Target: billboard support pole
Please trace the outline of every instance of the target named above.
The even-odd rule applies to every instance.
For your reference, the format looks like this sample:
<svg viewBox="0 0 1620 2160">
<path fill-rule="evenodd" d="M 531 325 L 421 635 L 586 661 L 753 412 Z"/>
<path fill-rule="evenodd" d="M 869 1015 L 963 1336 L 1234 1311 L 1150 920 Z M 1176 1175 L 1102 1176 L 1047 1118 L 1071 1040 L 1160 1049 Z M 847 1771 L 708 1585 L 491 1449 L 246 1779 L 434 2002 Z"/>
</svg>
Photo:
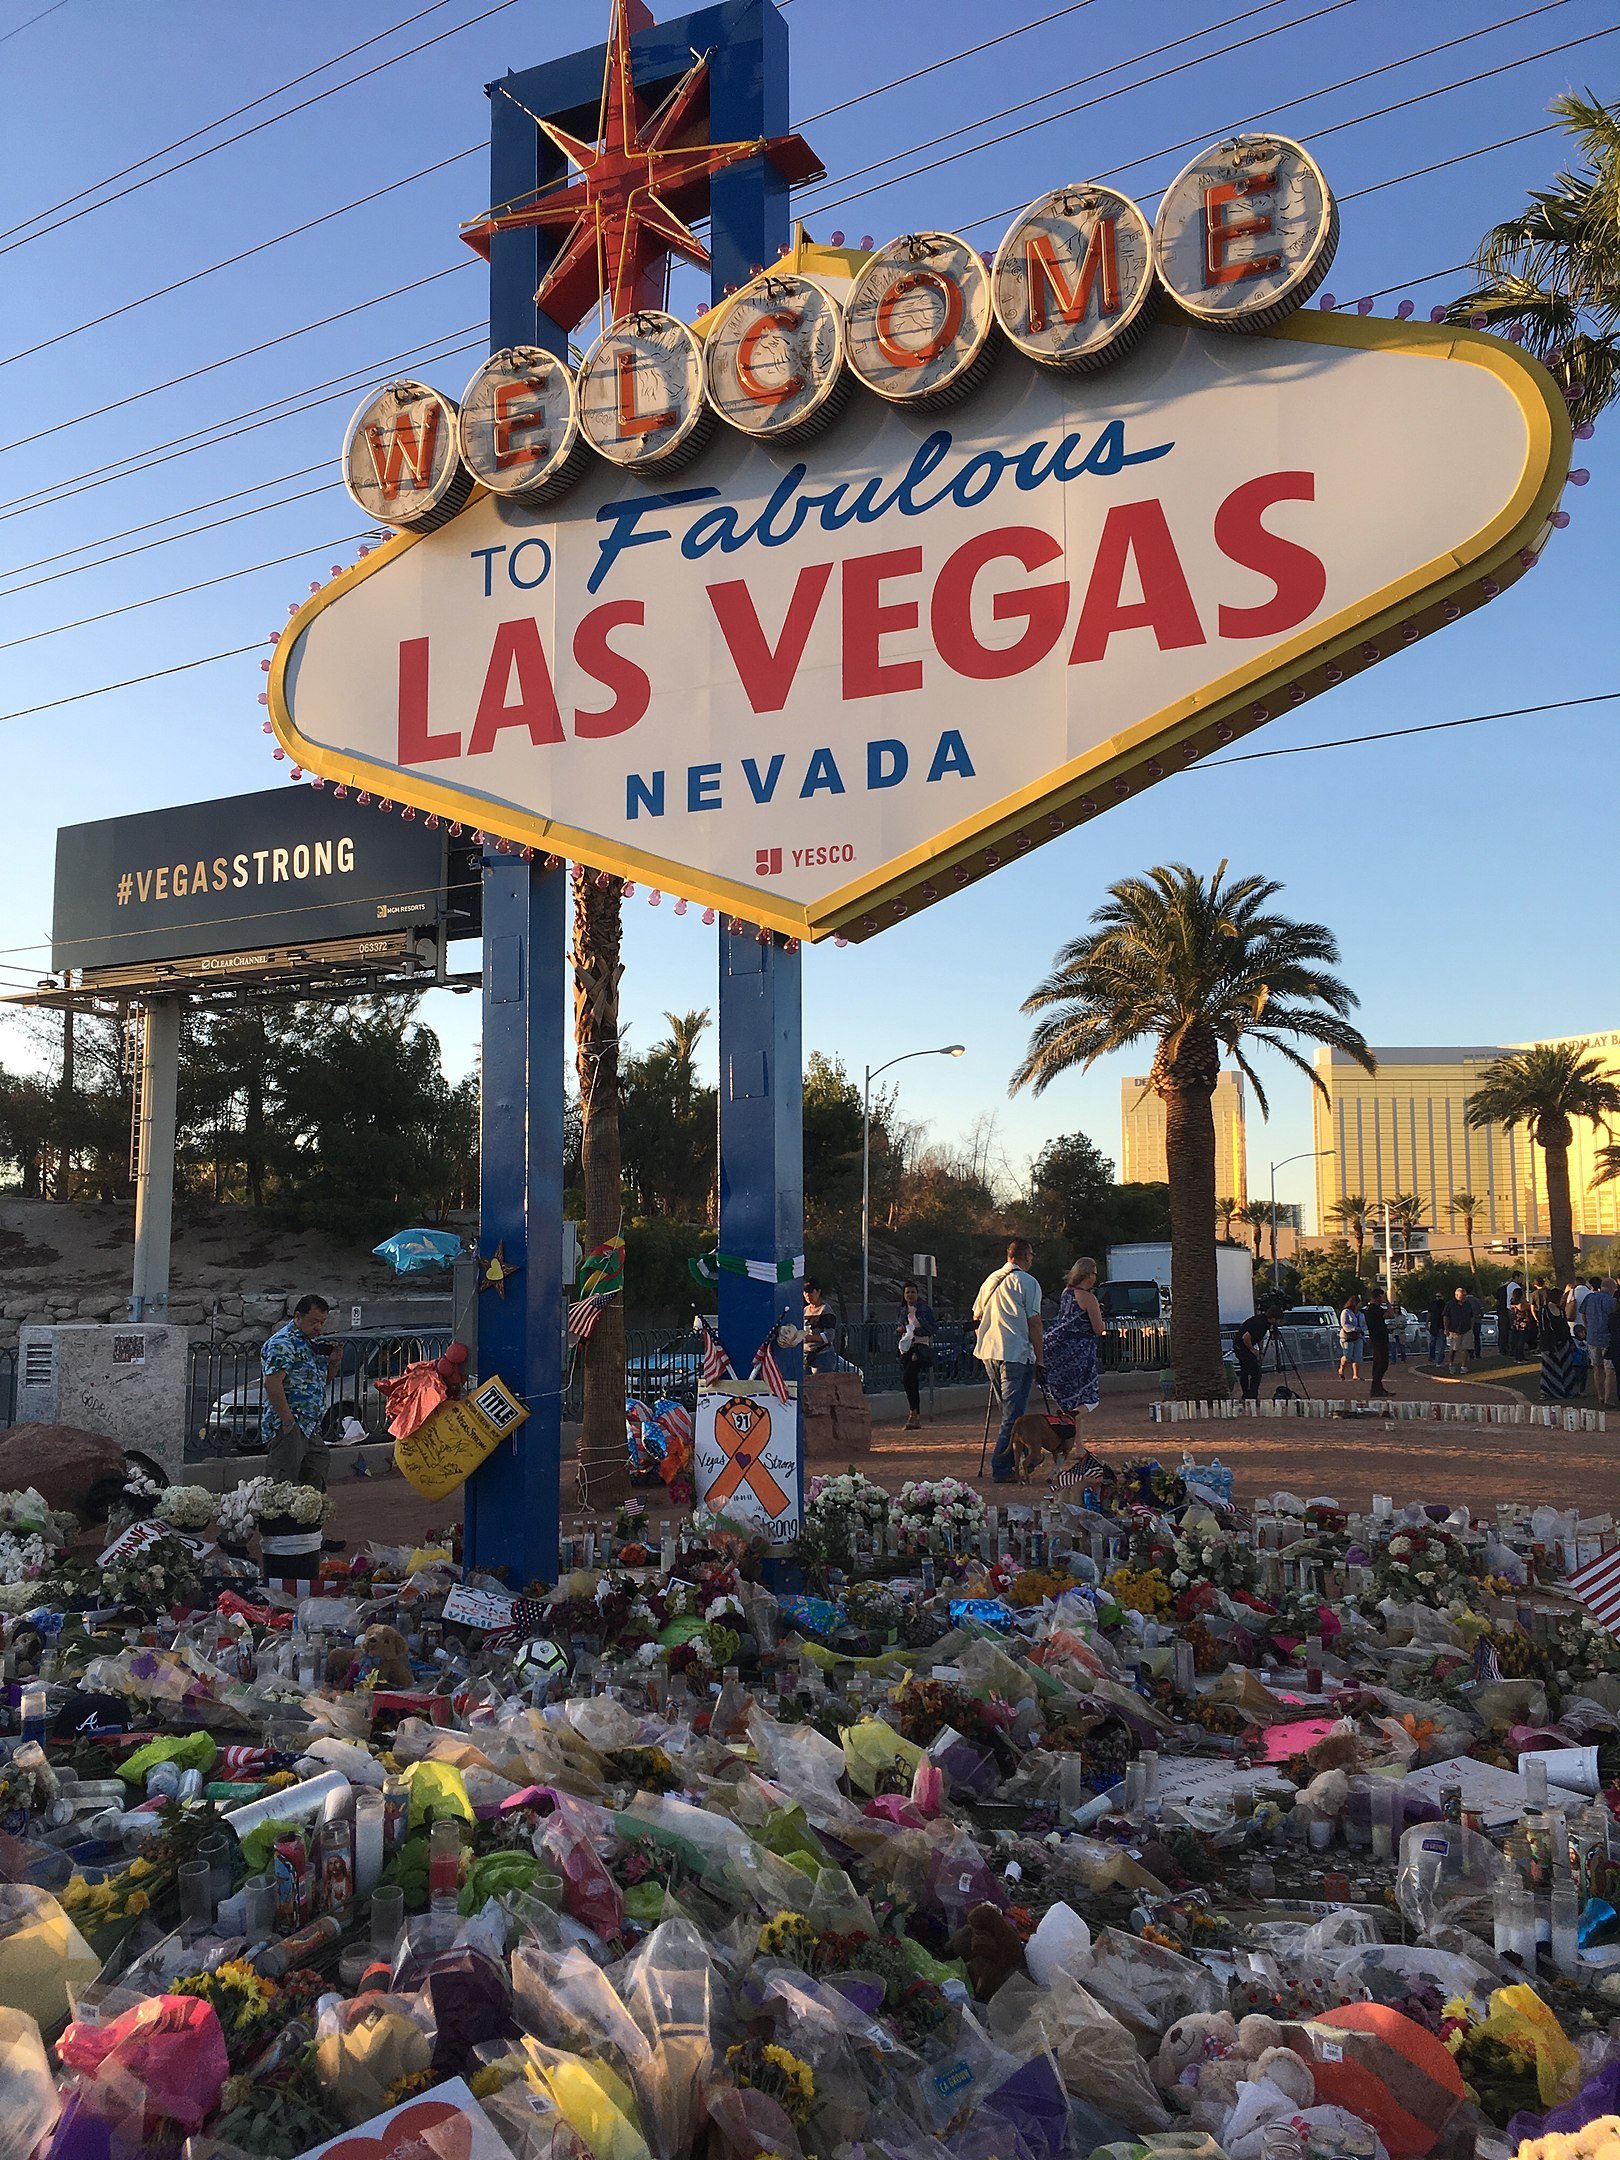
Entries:
<svg viewBox="0 0 1620 2160">
<path fill-rule="evenodd" d="M 486 1260 L 500 1250 L 507 1271 L 500 1294 L 482 1291 L 478 1323 L 480 1376 L 498 1375 L 531 1412 L 529 1420 L 472 1474 L 465 1491 L 464 1555 L 468 1568 L 503 1568 L 515 1591 L 533 1579 L 553 1582 L 557 1571 L 561 1469 L 563 1158 L 566 874 L 490 846 L 483 856 L 484 960 L 482 1002 L 480 1249 Z M 491 351 L 513 344 L 538 344 L 563 353 L 567 341 L 533 303 L 542 265 L 540 234 L 522 229 L 495 235 L 490 258 Z M 561 171 L 561 161 L 524 109 L 491 85 L 491 202 L 522 195 Z"/>
<path fill-rule="evenodd" d="M 162 1319 L 168 1307 L 177 1116 L 177 1082 L 182 999 L 178 996 L 153 997 L 145 1002 L 137 1083 L 139 1091 L 135 1129 L 135 1237 L 130 1316 L 134 1321 Z"/>
<path fill-rule="evenodd" d="M 722 915 L 719 930 L 719 1251 L 788 1268 L 803 1251 L 801 954 L 777 936 L 730 928 Z M 777 137 L 788 129 L 788 31 L 779 13 L 764 0 L 707 12 L 725 17 L 727 37 L 712 48 L 709 135 L 717 142 Z M 715 177 L 711 190 L 711 301 L 774 261 L 791 231 L 787 185 L 763 157 Z M 718 1284 L 719 1334 L 736 1372 L 745 1376 L 769 1329 L 788 1311 L 798 1323 L 801 1286 L 792 1278 L 763 1281 L 722 1268 Z M 777 1358 L 786 1378 L 797 1378 L 801 1353 L 782 1349 Z"/>
</svg>

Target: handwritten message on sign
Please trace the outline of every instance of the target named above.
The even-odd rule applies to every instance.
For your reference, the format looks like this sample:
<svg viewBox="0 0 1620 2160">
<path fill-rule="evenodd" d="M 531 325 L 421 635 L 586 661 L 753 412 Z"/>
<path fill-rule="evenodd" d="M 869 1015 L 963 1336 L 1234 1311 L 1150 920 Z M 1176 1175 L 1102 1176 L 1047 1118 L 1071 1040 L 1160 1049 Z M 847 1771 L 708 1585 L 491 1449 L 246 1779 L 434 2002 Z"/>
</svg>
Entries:
<svg viewBox="0 0 1620 2160">
<path fill-rule="evenodd" d="M 802 1475 L 797 1402 L 781 1403 L 762 1387 L 758 1393 L 740 1395 L 730 1392 L 700 1393 L 694 1427 L 695 1488 L 700 1503 L 753 1529 L 773 1544 L 787 1545 L 797 1537 L 800 1528 Z"/>
<path fill-rule="evenodd" d="M 498 1378 L 483 1382 L 469 1399 L 442 1403 L 418 1428 L 394 1444 L 395 1463 L 405 1478 L 427 1499 L 441 1499 L 461 1485 L 508 1433 L 514 1431 L 530 1414 Z"/>
</svg>

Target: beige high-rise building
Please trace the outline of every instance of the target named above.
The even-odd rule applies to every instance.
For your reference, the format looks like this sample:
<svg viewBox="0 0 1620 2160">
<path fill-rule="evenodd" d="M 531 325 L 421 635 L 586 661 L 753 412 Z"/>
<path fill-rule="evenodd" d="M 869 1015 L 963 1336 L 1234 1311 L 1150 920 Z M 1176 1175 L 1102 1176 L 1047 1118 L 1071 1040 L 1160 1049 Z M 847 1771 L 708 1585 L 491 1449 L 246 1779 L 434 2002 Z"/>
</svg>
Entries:
<svg viewBox="0 0 1620 2160">
<path fill-rule="evenodd" d="M 1492 1060 L 1521 1045 L 1375 1048 L 1378 1071 L 1369 1075 L 1339 1050 L 1319 1049 L 1313 1062 L 1332 1099 L 1313 1089 L 1314 1146 L 1334 1150 L 1316 1162 L 1317 1231 L 1322 1237 L 1338 1234 L 1331 1209 L 1345 1195 L 1359 1195 L 1374 1207 L 1403 1193 L 1423 1199 L 1431 1245 L 1455 1252 L 1463 1237 L 1463 1222 L 1451 1204 L 1453 1194 L 1471 1191 L 1482 1204 L 1474 1224 L 1476 1249 L 1508 1237 L 1545 1239 L 1548 1230 L 1543 1159 L 1523 1128 L 1469 1127 L 1464 1114 L 1478 1075 Z M 1592 1188 L 1595 1151 L 1611 1136 L 1590 1124 L 1579 1124 L 1570 1153 L 1570 1179 L 1575 1233 L 1607 1237 L 1620 1233 L 1620 1183 Z M 1619 1031 L 1560 1039 L 1589 1049 L 1620 1079 Z"/>
<path fill-rule="evenodd" d="M 1164 1183 L 1168 1181 L 1165 1106 L 1146 1077 L 1124 1079 L 1121 1084 L 1122 1141 L 1120 1178 L 1123 1183 Z M 1247 1200 L 1245 1102 L 1242 1076 L 1231 1070 L 1220 1071 L 1212 1101 L 1215 1129 L 1217 1197 L 1232 1197 L 1240 1204 Z"/>
</svg>

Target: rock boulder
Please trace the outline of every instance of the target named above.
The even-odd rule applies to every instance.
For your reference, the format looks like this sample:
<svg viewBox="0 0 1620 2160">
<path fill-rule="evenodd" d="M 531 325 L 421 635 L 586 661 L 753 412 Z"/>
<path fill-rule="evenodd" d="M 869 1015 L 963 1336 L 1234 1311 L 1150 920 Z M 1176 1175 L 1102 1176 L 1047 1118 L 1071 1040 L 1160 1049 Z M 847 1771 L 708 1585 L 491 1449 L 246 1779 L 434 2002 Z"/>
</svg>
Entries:
<svg viewBox="0 0 1620 2160">
<path fill-rule="evenodd" d="M 16 1426 L 0 1435 L 0 1490 L 20 1490 L 31 1486 L 41 1494 L 52 1508 L 72 1510 L 86 1520 L 86 1503 L 93 1490 L 125 1475 L 125 1452 L 115 1439 L 71 1426 L 35 1423 Z"/>
</svg>

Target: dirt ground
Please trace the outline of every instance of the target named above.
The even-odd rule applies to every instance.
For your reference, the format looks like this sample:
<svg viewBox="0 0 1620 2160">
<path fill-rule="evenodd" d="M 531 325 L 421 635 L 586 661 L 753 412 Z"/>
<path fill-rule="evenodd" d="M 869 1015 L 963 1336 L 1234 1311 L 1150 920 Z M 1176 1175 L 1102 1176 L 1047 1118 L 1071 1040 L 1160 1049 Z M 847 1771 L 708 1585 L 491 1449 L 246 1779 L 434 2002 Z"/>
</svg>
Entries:
<svg viewBox="0 0 1620 2160">
<path fill-rule="evenodd" d="M 1610 1432 L 1464 1423 L 1243 1420 L 1170 1425 L 1152 1422 L 1148 1409 L 1160 1399 L 1155 1386 L 1106 1380 L 1102 1407 L 1085 1425 L 1084 1438 L 1096 1451 L 1117 1462 L 1149 1454 L 1174 1464 L 1187 1449 L 1202 1463 L 1216 1456 L 1236 1473 L 1236 1495 L 1245 1502 L 1284 1488 L 1305 1497 L 1328 1494 L 1353 1507 L 1366 1508 L 1375 1490 L 1396 1498 L 1466 1503 L 1476 1515 L 1490 1515 L 1500 1501 L 1578 1503 L 1586 1512 L 1620 1511 L 1620 1412 Z M 875 1427 L 872 1450 L 857 1465 L 893 1491 L 908 1478 L 954 1475 L 993 1490 L 977 1477 L 983 1422 L 983 1411 L 942 1413 L 912 1434 L 896 1418 Z M 425 1503 L 395 1475 L 333 1479 L 339 1513 L 335 1533 L 355 1543 L 414 1541 L 459 1516 L 459 1500 Z M 1389 1387 L 1396 1400 L 1520 1402 L 1523 1393 L 1484 1381 L 1450 1382 L 1411 1362 L 1391 1369 Z M 1324 1397 L 1365 1393 L 1313 1372 L 1305 1376 L 1312 1394 Z M 1029 1487 L 997 1489 L 1016 1499 L 1040 1497 L 1046 1481 L 1042 1472 Z M 809 1471 L 839 1469 L 843 1464 L 812 1461 Z"/>
</svg>

